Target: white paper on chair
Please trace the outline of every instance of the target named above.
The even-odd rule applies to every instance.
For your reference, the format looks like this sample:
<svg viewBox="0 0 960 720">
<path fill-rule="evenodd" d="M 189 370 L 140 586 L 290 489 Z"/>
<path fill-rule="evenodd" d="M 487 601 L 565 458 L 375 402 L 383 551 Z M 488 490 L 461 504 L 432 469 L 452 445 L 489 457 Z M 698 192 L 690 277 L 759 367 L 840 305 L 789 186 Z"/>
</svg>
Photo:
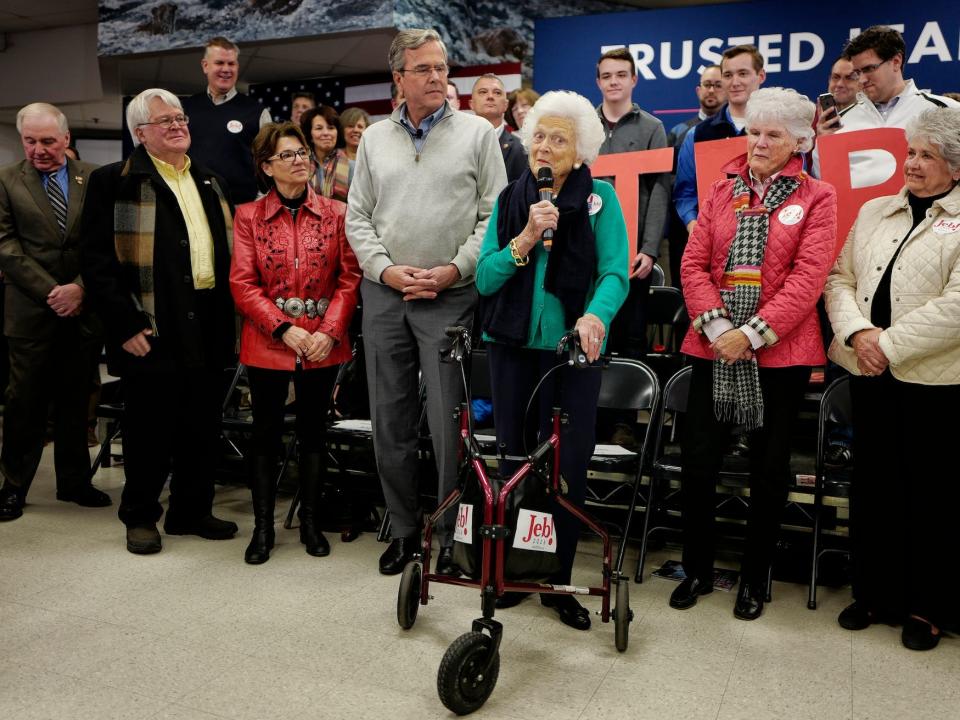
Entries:
<svg viewBox="0 0 960 720">
<path fill-rule="evenodd" d="M 367 419 L 344 419 L 333 424 L 332 427 L 340 430 L 357 431 L 371 432 L 372 430 L 371 420 Z"/>
<path fill-rule="evenodd" d="M 636 453 L 619 445 L 613 444 L 596 444 L 593 454 L 597 456 L 631 456 L 636 455 Z"/>
</svg>

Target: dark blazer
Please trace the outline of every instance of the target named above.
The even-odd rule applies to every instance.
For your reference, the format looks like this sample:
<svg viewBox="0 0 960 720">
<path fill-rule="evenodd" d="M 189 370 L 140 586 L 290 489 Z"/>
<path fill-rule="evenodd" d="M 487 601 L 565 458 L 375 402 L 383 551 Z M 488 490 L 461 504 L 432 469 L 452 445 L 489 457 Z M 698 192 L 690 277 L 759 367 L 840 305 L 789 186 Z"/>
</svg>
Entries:
<svg viewBox="0 0 960 720">
<path fill-rule="evenodd" d="M 5 277 L 4 333 L 9 337 L 40 338 L 53 336 L 60 318 L 46 303 L 47 294 L 58 284 L 80 283 L 80 217 L 88 185 L 87 180 L 97 166 L 68 159 L 67 164 L 69 183 L 66 234 L 61 236 L 53 210 L 37 170 L 26 160 L 0 168 L 0 267 Z M 97 321 L 85 306 L 80 316 L 81 326 L 90 332 L 97 332 Z"/>
<path fill-rule="evenodd" d="M 225 221 L 218 196 L 209 181 L 216 179 L 225 193 L 230 192 L 221 177 L 192 163 L 190 171 L 201 197 L 214 244 L 215 285 L 210 305 L 204 307 L 206 318 L 202 323 L 198 293 L 194 290 L 187 227 L 175 196 L 160 175 L 143 146 L 138 146 L 129 159 L 129 174 L 123 175 L 125 161 L 104 166 L 91 175 L 82 221 L 83 238 L 81 270 L 90 298 L 104 321 L 108 368 L 113 375 L 180 370 L 187 368 L 226 366 L 233 362 L 235 347 L 235 324 L 233 304 L 229 286 L 230 250 Z M 148 318 L 137 306 L 134 291 L 117 257 L 114 232 L 114 208 L 117 201 L 136 202 L 140 183 L 144 177 L 149 178 L 156 196 L 153 267 L 157 336 L 151 340 L 152 350 L 145 358 L 138 358 L 122 349 L 122 344 L 142 330 L 151 327 Z"/>
<path fill-rule="evenodd" d="M 500 145 L 503 155 L 507 176 L 508 182 L 512 182 L 520 177 L 523 172 L 528 166 L 528 156 L 521 140 L 505 127 L 500 138 Z"/>
</svg>

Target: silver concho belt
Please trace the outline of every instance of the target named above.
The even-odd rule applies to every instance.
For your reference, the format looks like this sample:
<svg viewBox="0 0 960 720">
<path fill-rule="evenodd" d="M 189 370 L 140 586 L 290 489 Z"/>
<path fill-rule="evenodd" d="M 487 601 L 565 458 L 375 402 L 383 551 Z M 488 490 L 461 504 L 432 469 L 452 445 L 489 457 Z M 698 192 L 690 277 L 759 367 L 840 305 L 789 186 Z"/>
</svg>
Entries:
<svg viewBox="0 0 960 720">
<path fill-rule="evenodd" d="M 305 300 L 299 297 L 283 298 L 279 297 L 274 300 L 277 307 L 287 316 L 293 318 L 298 318 L 305 315 L 310 319 L 324 316 L 328 308 L 330 301 L 326 298 L 320 298 L 319 300 L 307 299 Z"/>
</svg>

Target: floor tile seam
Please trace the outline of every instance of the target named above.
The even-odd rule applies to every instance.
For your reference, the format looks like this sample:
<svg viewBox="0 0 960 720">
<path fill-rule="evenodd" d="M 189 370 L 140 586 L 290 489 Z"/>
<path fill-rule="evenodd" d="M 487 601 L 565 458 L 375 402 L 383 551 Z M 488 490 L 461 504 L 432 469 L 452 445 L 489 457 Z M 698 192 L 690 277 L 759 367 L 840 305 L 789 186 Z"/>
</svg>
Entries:
<svg viewBox="0 0 960 720">
<path fill-rule="evenodd" d="M 183 710 L 201 712 L 214 718 L 218 718 L 224 720 L 235 720 L 230 716 L 220 715 L 220 714 L 198 708 L 188 706 L 176 701 L 168 703 L 156 713 L 144 719 L 147 720 L 153 720 L 172 707 L 175 707 Z"/>
<path fill-rule="evenodd" d="M 578 715 L 576 720 L 582 720 L 583 716 L 591 706 L 595 697 L 613 670 L 614 664 L 613 662 L 603 675 L 591 694 L 586 703 Z"/>
<path fill-rule="evenodd" d="M 738 640 L 737 651 L 734 656 L 726 682 L 717 708 L 717 712 L 715 716 L 715 720 L 719 720 L 722 710 L 723 704 L 725 700 L 727 691 L 736 668 L 736 662 L 740 655 L 740 651 L 743 642 L 743 638 L 746 628 L 740 631 L 740 636 Z"/>
</svg>

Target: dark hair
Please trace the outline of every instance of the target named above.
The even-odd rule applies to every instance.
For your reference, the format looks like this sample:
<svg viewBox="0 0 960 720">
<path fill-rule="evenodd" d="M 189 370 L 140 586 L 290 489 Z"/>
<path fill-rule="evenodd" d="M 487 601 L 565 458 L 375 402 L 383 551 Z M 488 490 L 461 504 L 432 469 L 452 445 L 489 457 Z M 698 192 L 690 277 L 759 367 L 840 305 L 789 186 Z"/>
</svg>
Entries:
<svg viewBox="0 0 960 720">
<path fill-rule="evenodd" d="M 301 116 L 300 127 L 304 136 L 309 140 L 307 146 L 312 152 L 316 153 L 312 139 L 312 126 L 314 119 L 318 116 L 322 116 L 328 125 L 335 127 L 337 132 L 336 148 L 341 148 L 345 147 L 345 141 L 343 132 L 338 113 L 332 107 L 322 104 L 307 111 Z"/>
<path fill-rule="evenodd" d="M 901 33 L 894 29 L 886 26 L 875 25 L 868 28 L 849 41 L 845 47 L 842 56 L 849 60 L 854 56 L 870 50 L 874 50 L 882 61 L 890 60 L 898 54 L 905 58 L 905 44 Z"/>
<path fill-rule="evenodd" d="M 316 107 L 316 99 L 315 95 L 311 92 L 305 91 L 296 91 L 291 94 L 291 104 L 297 99 L 303 98 L 308 100 L 312 102 Z"/>
<path fill-rule="evenodd" d="M 279 123 L 269 123 L 261 128 L 254 139 L 252 145 L 252 154 L 257 178 L 264 187 L 269 189 L 275 185 L 273 179 L 262 170 L 262 164 L 274 155 L 280 139 L 284 137 L 291 137 L 300 141 L 304 148 L 309 150 L 310 146 L 307 142 L 301 129 L 297 124 L 289 121 Z"/>
<path fill-rule="evenodd" d="M 526 101 L 531 107 L 536 103 L 540 96 L 536 91 L 529 87 L 525 88 L 521 87 L 508 93 L 508 107 L 505 116 L 506 122 L 512 127 L 519 129 L 519 127 L 513 116 L 513 110 L 517 100 L 522 99 Z"/>
<path fill-rule="evenodd" d="M 728 60 L 743 54 L 747 54 L 751 55 L 754 70 L 758 73 L 764 68 L 764 59 L 760 52 L 754 45 L 745 44 L 731 47 L 727 49 L 722 53 L 721 68 L 724 60 Z"/>
<path fill-rule="evenodd" d="M 628 62 L 630 65 L 631 76 L 636 76 L 636 63 L 635 59 L 628 49 L 624 47 L 609 50 L 601 55 L 597 62 L 596 67 L 597 77 L 599 78 L 600 72 L 599 68 L 601 63 L 605 60 L 609 59 Z"/>
</svg>

